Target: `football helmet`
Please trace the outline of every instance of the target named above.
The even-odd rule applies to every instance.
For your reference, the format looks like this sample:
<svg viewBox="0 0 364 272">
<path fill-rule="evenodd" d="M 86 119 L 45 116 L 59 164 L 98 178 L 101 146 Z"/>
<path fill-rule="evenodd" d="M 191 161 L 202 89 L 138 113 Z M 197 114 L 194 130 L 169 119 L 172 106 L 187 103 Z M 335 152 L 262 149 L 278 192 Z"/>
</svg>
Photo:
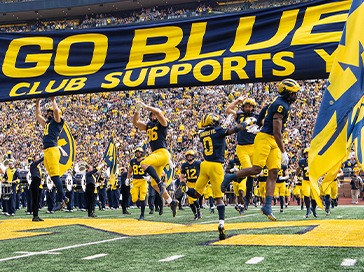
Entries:
<svg viewBox="0 0 364 272">
<path fill-rule="evenodd" d="M 195 157 L 195 151 L 193 150 L 187 150 L 185 153 L 185 157 L 187 161 L 192 161 Z M 189 156 L 192 156 L 192 159 L 189 159 Z"/>
<path fill-rule="evenodd" d="M 248 98 L 244 100 L 242 104 L 243 108 L 245 105 L 252 105 L 254 107 L 258 106 L 257 105 L 257 104 L 254 98 Z"/>
<path fill-rule="evenodd" d="M 218 115 L 211 113 L 209 113 L 204 116 L 201 121 L 201 126 L 202 128 L 212 126 L 218 126 L 220 122 L 220 117 Z"/>
<path fill-rule="evenodd" d="M 144 152 L 143 148 L 139 147 L 134 150 L 135 155 L 137 152 L 140 152 L 140 155 L 136 157 L 140 157 L 144 156 Z"/>
<path fill-rule="evenodd" d="M 285 79 L 281 81 L 278 86 L 278 93 L 285 97 L 286 99 L 289 103 L 293 103 L 296 99 L 297 97 L 297 93 L 300 89 L 300 86 L 295 80 L 291 79 Z"/>
</svg>

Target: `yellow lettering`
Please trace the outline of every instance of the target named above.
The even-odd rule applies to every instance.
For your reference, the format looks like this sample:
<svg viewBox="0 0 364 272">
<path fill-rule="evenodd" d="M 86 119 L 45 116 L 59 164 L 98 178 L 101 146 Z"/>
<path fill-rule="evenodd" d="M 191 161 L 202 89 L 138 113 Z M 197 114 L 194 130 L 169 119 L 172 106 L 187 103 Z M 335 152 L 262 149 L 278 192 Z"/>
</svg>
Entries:
<svg viewBox="0 0 364 272">
<path fill-rule="evenodd" d="M 52 53 L 41 53 L 41 51 L 49 50 L 53 50 L 53 39 L 48 37 L 24 37 L 26 38 L 13 39 L 10 43 L 7 51 L 4 58 L 4 62 L 2 66 L 3 72 L 5 76 L 13 78 L 26 78 L 35 77 L 43 75 L 48 68 L 52 57 Z M 31 46 L 39 46 L 39 53 L 30 53 L 26 55 L 24 62 L 29 65 L 30 63 L 34 67 L 24 68 L 20 68 L 16 67 L 17 57 L 21 49 Z"/>
<path fill-rule="evenodd" d="M 221 71 L 221 67 L 219 62 L 215 60 L 205 60 L 196 64 L 194 68 L 193 69 L 193 74 L 195 78 L 201 82 L 210 82 L 214 80 L 220 75 Z M 204 66 L 211 66 L 212 68 L 212 72 L 208 75 L 204 75 L 201 70 L 202 70 Z"/>
<path fill-rule="evenodd" d="M 327 53 L 324 49 L 315 49 L 314 51 L 325 61 L 326 65 L 326 71 L 328 74 L 331 70 L 331 69 L 337 49 L 330 55 L 331 54 Z"/>
<path fill-rule="evenodd" d="M 254 61 L 255 63 L 255 77 L 258 78 L 262 78 L 263 76 L 263 60 L 266 60 L 271 59 L 271 54 L 269 53 L 266 53 L 262 54 L 256 54 L 248 55 L 247 60 L 250 61 Z"/>
<path fill-rule="evenodd" d="M 21 96 L 26 94 L 26 92 L 24 92 L 18 93 L 17 91 L 22 88 L 28 88 L 30 87 L 30 83 L 26 82 L 21 82 L 17 84 L 16 84 L 11 90 L 9 94 L 10 97 L 14 97 Z"/>
<path fill-rule="evenodd" d="M 180 50 L 176 47 L 181 41 L 183 37 L 183 32 L 181 28 L 176 26 L 168 26 L 166 27 L 158 27 L 146 29 L 139 29 L 135 30 L 135 34 L 133 39 L 131 48 L 129 56 L 129 61 L 127 65 L 126 64 L 126 69 L 140 68 L 141 67 L 158 65 L 177 60 L 180 56 Z M 155 55 L 156 54 L 165 56 L 164 58 L 159 60 L 147 61 L 143 61 L 145 56 L 151 54 Z M 155 44 L 147 44 L 148 39 L 156 38 L 160 38 L 162 37 L 166 37 L 167 41 L 163 43 Z"/>
<path fill-rule="evenodd" d="M 342 31 L 330 32 L 318 32 L 312 33 L 313 29 L 318 26 L 334 23 L 345 22 L 347 18 L 348 13 L 343 13 L 331 15 L 330 14 L 349 10 L 352 1 L 339 1 L 335 2 L 316 6 L 312 6 L 307 8 L 304 16 L 302 24 L 295 32 L 292 39 L 291 45 L 314 44 L 326 43 L 331 42 L 338 42 L 342 34 Z"/>
<path fill-rule="evenodd" d="M 40 82 L 34 82 L 34 85 L 33 85 L 28 93 L 28 95 L 30 95 L 41 94 L 42 92 L 42 90 L 38 90 L 38 88 L 40 84 Z"/>
<path fill-rule="evenodd" d="M 184 58 L 182 59 L 183 61 L 190 60 L 214 57 L 220 56 L 227 50 L 220 50 L 218 51 L 201 54 L 201 50 L 202 48 L 204 35 L 206 32 L 206 28 L 207 22 L 202 22 L 200 23 L 193 23 L 191 27 L 191 32 L 188 41 L 186 49 L 186 54 Z"/>
<path fill-rule="evenodd" d="M 51 80 L 47 85 L 45 89 L 45 92 L 49 93 L 53 93 L 58 91 L 64 88 L 69 80 L 70 79 L 64 79 L 63 81 L 62 79 L 61 85 L 60 83 L 58 87 L 52 88 L 52 87 L 56 81 L 55 80 Z"/>
<path fill-rule="evenodd" d="M 55 72 L 61 75 L 68 76 L 72 76 L 93 74 L 100 70 L 104 63 L 106 58 L 108 46 L 108 40 L 106 35 L 100 34 L 91 33 L 89 34 L 81 34 L 68 37 L 61 41 L 58 45 L 56 55 L 54 62 L 54 68 Z M 94 43 L 94 49 L 90 63 L 91 64 L 80 66 L 69 66 L 68 62 L 70 51 L 71 46 L 76 43 Z"/>
<path fill-rule="evenodd" d="M 118 86 L 120 82 L 120 79 L 116 77 L 121 77 L 123 73 L 121 72 L 112 72 L 114 73 L 107 74 L 104 79 L 111 83 L 103 83 L 102 82 L 101 87 L 106 89 L 110 89 L 114 88 Z"/>
<path fill-rule="evenodd" d="M 148 69 L 146 68 L 142 68 L 140 72 L 137 79 L 133 81 L 131 80 L 131 76 L 133 71 L 131 70 L 125 72 L 125 75 L 123 81 L 124 85 L 128 87 L 136 87 L 143 83 L 143 80 L 144 82 Z"/>
<path fill-rule="evenodd" d="M 159 67 L 152 67 L 150 70 L 147 83 L 148 86 L 154 86 L 155 84 L 155 79 L 158 77 L 162 77 L 166 75 L 167 75 L 170 70 L 171 69 L 167 66 L 161 66 Z"/>
<path fill-rule="evenodd" d="M 70 80 L 66 87 L 65 87 L 64 91 L 77 91 L 81 89 L 85 86 L 85 81 L 86 83 L 87 79 L 86 77 L 81 77 L 83 78 L 74 78 L 70 79 Z"/>
<path fill-rule="evenodd" d="M 288 61 L 283 58 L 287 57 L 292 59 L 295 57 L 294 56 L 293 52 L 286 51 L 285 51 L 274 54 L 272 59 L 274 64 L 283 68 L 285 68 L 281 70 L 273 69 L 272 74 L 275 76 L 286 76 L 290 75 L 295 71 L 295 67 L 293 63 Z"/>
<path fill-rule="evenodd" d="M 232 72 L 234 72 L 238 75 L 239 79 L 247 79 L 249 78 L 244 69 L 247 63 L 245 58 L 243 57 L 238 56 L 236 57 L 232 57 L 224 58 L 223 61 L 223 80 L 230 80 L 232 79 L 231 74 L 232 76 Z M 235 65 L 232 64 L 234 63 Z"/>
<path fill-rule="evenodd" d="M 192 65 L 189 63 L 184 63 L 186 64 L 181 64 L 173 65 L 171 70 L 170 81 L 171 84 L 177 84 L 178 82 L 178 76 L 183 75 L 185 75 L 189 73 L 192 69 Z"/>
<path fill-rule="evenodd" d="M 282 14 L 277 32 L 273 37 L 268 40 L 249 45 L 248 43 L 251 39 L 253 31 L 254 21 L 255 23 L 255 17 L 246 17 L 240 18 L 238 27 L 236 33 L 234 42 L 230 50 L 232 52 L 238 52 L 254 50 L 262 49 L 271 47 L 276 45 L 282 42 L 287 36 L 289 32 L 293 30 L 296 23 L 297 15 L 299 11 L 298 9 L 291 10 L 285 11 Z"/>
</svg>

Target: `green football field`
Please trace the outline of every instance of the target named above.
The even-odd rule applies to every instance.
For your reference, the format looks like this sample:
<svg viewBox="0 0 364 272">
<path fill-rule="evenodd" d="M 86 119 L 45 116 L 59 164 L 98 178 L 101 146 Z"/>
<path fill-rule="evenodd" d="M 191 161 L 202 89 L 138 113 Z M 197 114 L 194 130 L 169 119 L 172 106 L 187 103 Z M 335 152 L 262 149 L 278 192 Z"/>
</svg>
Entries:
<svg viewBox="0 0 364 272">
<path fill-rule="evenodd" d="M 113 211 L 97 211 L 98 218 L 87 218 L 87 213 L 79 211 L 72 213 L 58 212 L 52 215 L 46 215 L 44 210 L 40 210 L 40 216 L 46 220 L 42 222 L 31 222 L 31 216 L 24 215 L 24 210 L 20 210 L 14 218 L 2 216 L 0 222 L 0 271 L 364 271 L 364 206 L 339 206 L 332 210 L 331 216 L 325 216 L 325 211 L 319 210 L 317 218 L 312 217 L 304 218 L 305 211 L 301 211 L 297 206 L 289 206 L 283 214 L 279 214 L 279 206 L 273 208 L 278 220 L 270 223 L 265 216 L 260 214 L 258 208 L 252 207 L 241 217 L 231 206 L 227 207 L 225 228 L 227 233 L 227 239 L 223 241 L 218 240 L 217 224 L 218 214 L 210 214 L 207 209 L 203 209 L 203 218 L 197 222 L 192 220 L 193 216 L 188 207 L 178 213 L 176 218 L 172 218 L 170 210 L 166 207 L 163 216 L 146 214 L 146 221 L 138 221 L 140 209 L 130 209 L 132 215 L 121 215 L 121 210 Z"/>
</svg>

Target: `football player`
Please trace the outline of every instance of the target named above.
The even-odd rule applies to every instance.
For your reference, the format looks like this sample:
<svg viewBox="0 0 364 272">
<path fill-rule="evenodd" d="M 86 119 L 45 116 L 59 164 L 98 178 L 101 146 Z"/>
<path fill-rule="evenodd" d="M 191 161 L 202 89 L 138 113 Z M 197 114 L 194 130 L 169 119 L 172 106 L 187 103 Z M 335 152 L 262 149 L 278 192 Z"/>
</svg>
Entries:
<svg viewBox="0 0 364 272">
<path fill-rule="evenodd" d="M 186 183 L 189 188 L 195 188 L 195 185 L 198 177 L 200 173 L 200 166 L 201 162 L 200 161 L 195 159 L 195 154 L 196 154 L 194 150 L 188 150 L 185 154 L 186 162 L 184 162 L 181 166 L 180 182 Z M 194 220 L 197 220 L 201 218 L 201 214 L 199 200 L 190 196 L 188 196 L 188 201 L 191 209 L 194 215 Z"/>
<path fill-rule="evenodd" d="M 145 173 L 142 167 L 141 169 L 140 163 L 143 159 L 144 155 L 144 150 L 140 147 L 135 149 L 134 153 L 136 157 L 130 160 L 129 165 L 127 176 L 125 183 L 126 187 L 130 185 L 130 193 L 132 198 L 132 202 L 136 203 L 139 198 L 140 204 L 141 212 L 140 216 L 138 220 L 144 220 L 144 215 L 145 211 L 146 201 L 145 201 L 148 189 L 148 184 L 146 179 L 144 177 Z M 132 176 L 132 182 L 129 181 Z"/>
<path fill-rule="evenodd" d="M 302 189 L 303 197 L 306 208 L 306 213 L 305 218 L 308 218 L 312 210 L 313 217 L 317 217 L 316 209 L 317 205 L 316 201 L 312 198 L 311 197 L 311 188 L 309 178 L 308 160 L 308 156 L 309 148 L 305 148 L 302 153 L 303 157 L 303 158 L 299 160 L 298 165 L 296 172 L 297 176 L 302 176 Z"/>
<path fill-rule="evenodd" d="M 40 105 L 40 101 L 39 97 L 36 101 L 36 119 L 41 125 L 44 129 L 43 139 L 44 159 L 44 164 L 47 171 L 57 189 L 57 193 L 59 197 L 57 197 L 61 202 L 56 204 L 54 211 L 62 209 L 66 206 L 69 201 L 65 194 L 60 176 L 60 163 L 59 163 L 61 154 L 57 142 L 64 125 L 64 121 L 61 115 L 61 111 L 58 107 L 55 97 L 51 97 L 52 107 L 48 108 L 47 111 L 46 118 L 44 118 L 41 112 Z"/>
<path fill-rule="evenodd" d="M 254 152 L 254 141 L 256 134 L 258 131 L 257 125 L 250 130 L 244 130 L 240 131 L 237 135 L 237 139 L 238 143 L 236 149 L 236 153 L 240 162 L 242 168 L 252 167 L 253 156 Z M 247 118 L 251 117 L 258 118 L 258 115 L 254 111 L 257 105 L 256 101 L 252 98 L 248 98 L 245 96 L 240 96 L 228 106 L 226 110 L 226 114 L 233 114 L 237 123 L 241 123 Z M 247 210 L 252 194 L 254 180 L 254 176 L 250 176 L 244 181 L 246 188 L 246 192 L 244 200 L 244 209 Z M 236 111 L 235 108 L 240 102 L 242 106 L 240 110 Z"/>
<path fill-rule="evenodd" d="M 220 126 L 220 117 L 215 114 L 211 113 L 205 115 L 202 119 L 200 123 L 203 130 L 199 133 L 199 138 L 203 145 L 203 152 L 204 160 L 201 164 L 200 169 L 200 174 L 197 180 L 194 188 L 188 188 L 185 184 L 181 183 L 183 190 L 190 196 L 194 198 L 199 198 L 203 193 L 208 182 L 210 181 L 215 201 L 219 216 L 219 221 L 218 228 L 220 240 L 224 240 L 226 237 L 224 226 L 225 212 L 225 206 L 223 200 L 223 193 L 221 190 L 221 184 L 224 178 L 224 171 L 223 167 L 224 159 L 224 155 L 226 147 L 226 137 L 241 130 L 246 128 L 256 121 L 252 118 L 248 119 L 242 123 L 232 128 L 227 129 Z"/>
<path fill-rule="evenodd" d="M 287 166 L 282 164 L 281 167 L 278 172 L 278 177 L 276 183 L 274 194 L 275 197 L 279 197 L 280 207 L 280 213 L 283 213 L 284 210 L 283 209 L 285 202 L 286 186 L 286 182 L 289 178 L 289 176 Z"/>
<path fill-rule="evenodd" d="M 336 200 L 338 196 L 338 186 L 339 182 L 338 179 L 344 175 L 343 171 L 340 167 L 338 173 L 332 173 L 334 174 L 327 173 L 324 178 L 320 186 L 321 189 L 324 197 L 325 208 L 326 216 L 328 216 L 331 214 L 330 207 L 332 200 Z"/>
<path fill-rule="evenodd" d="M 249 168 L 244 168 L 234 174 L 226 175 L 222 184 L 222 191 L 225 191 L 230 182 L 238 178 L 242 178 L 259 174 L 265 165 L 268 167 L 268 178 L 266 184 L 266 204 L 261 208 L 261 212 L 271 220 L 276 222 L 276 218 L 273 214 L 271 204 L 273 196 L 279 168 L 283 164 L 288 165 L 289 160 L 283 140 L 283 133 L 290 111 L 290 105 L 297 99 L 297 93 L 300 89 L 300 85 L 293 79 L 285 79 L 278 84 L 278 91 L 279 95 L 266 109 L 263 125 L 254 140 L 254 147 L 253 166 Z"/>
<path fill-rule="evenodd" d="M 151 186 L 164 198 L 171 208 L 173 217 L 175 217 L 177 212 L 178 201 L 172 199 L 166 189 L 166 184 L 161 179 L 164 167 L 171 162 L 171 156 L 168 150 L 166 141 L 168 126 L 168 122 L 163 113 L 159 108 L 149 106 L 140 101 L 136 106 L 136 110 L 133 117 L 133 124 L 141 130 L 146 131 L 148 139 L 152 152 L 139 163 L 144 172 L 150 175 L 152 179 Z M 147 122 L 140 120 L 140 112 L 141 107 L 149 111 L 149 121 Z"/>
</svg>

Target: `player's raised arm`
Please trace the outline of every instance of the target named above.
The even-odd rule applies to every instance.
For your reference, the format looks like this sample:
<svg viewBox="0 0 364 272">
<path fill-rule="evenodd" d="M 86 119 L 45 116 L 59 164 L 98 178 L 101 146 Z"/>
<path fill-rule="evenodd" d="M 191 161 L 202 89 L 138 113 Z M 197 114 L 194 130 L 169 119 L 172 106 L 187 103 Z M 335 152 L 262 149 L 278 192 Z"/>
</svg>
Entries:
<svg viewBox="0 0 364 272">
<path fill-rule="evenodd" d="M 136 107 L 132 122 L 134 123 L 132 124 L 141 130 L 147 131 L 146 130 L 146 123 L 140 120 L 140 112 L 139 112 L 142 106 L 140 102 L 139 101 L 136 105 Z"/>
<path fill-rule="evenodd" d="M 42 115 L 40 107 L 40 98 L 37 98 L 36 101 L 36 120 L 44 127 L 46 123 L 46 121 L 44 117 Z"/>
</svg>

